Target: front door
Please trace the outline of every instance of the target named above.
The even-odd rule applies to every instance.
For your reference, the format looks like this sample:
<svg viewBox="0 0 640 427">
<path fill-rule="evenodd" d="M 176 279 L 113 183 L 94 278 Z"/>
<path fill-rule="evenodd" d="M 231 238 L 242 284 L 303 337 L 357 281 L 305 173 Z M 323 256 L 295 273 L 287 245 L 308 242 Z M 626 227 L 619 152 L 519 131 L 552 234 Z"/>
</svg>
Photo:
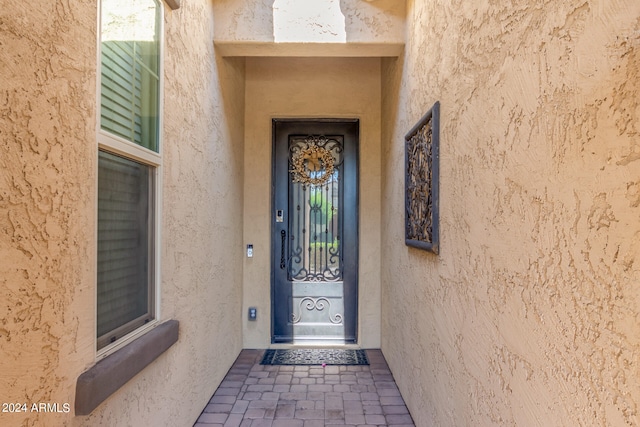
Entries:
<svg viewBox="0 0 640 427">
<path fill-rule="evenodd" d="M 273 120 L 274 164 L 273 169 L 272 266 L 272 343 L 355 343 L 357 326 L 358 207 L 358 148 L 359 124 L 357 120 L 283 120 Z"/>
</svg>

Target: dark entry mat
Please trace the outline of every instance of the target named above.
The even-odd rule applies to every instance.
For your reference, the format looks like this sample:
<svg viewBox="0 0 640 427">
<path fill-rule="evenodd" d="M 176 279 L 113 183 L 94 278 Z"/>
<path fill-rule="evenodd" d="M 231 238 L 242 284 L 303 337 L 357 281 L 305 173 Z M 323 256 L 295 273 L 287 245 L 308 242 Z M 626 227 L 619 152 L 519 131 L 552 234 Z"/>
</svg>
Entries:
<svg viewBox="0 0 640 427">
<path fill-rule="evenodd" d="M 357 365 L 369 365 L 365 350 L 345 349 L 272 349 L 266 350 L 261 365 Z"/>
</svg>

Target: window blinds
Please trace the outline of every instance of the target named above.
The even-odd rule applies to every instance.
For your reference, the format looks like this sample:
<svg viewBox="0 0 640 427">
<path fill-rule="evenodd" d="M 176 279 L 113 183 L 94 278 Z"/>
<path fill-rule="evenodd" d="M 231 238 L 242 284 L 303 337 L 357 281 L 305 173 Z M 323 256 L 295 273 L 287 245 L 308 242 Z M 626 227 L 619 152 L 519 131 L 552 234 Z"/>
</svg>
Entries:
<svg viewBox="0 0 640 427">
<path fill-rule="evenodd" d="M 101 114 L 101 128 L 125 139 L 157 152 L 158 148 L 158 88 L 157 61 L 157 43 L 149 42 L 123 41 L 107 41 L 102 43 Z"/>
<path fill-rule="evenodd" d="M 98 309 L 97 316 L 99 348 L 143 324 L 153 316 L 149 293 L 152 273 L 151 249 L 152 245 L 152 220 L 151 210 L 152 168 L 100 150 L 99 154 L 98 195 Z"/>
</svg>

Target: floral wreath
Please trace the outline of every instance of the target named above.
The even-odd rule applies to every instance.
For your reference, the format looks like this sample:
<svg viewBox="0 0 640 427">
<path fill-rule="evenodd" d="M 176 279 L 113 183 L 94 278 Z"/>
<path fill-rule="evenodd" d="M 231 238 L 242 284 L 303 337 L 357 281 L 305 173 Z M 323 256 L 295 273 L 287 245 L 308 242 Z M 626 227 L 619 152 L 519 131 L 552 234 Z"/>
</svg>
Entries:
<svg viewBox="0 0 640 427">
<path fill-rule="evenodd" d="M 331 153 L 326 149 L 316 145 L 312 145 L 300 151 L 293 156 L 292 163 L 293 182 L 299 182 L 305 185 L 311 185 L 320 186 L 325 184 L 333 174 L 334 170 L 334 159 Z M 324 173 L 320 176 L 312 177 L 310 173 L 322 171 L 324 168 Z"/>
</svg>

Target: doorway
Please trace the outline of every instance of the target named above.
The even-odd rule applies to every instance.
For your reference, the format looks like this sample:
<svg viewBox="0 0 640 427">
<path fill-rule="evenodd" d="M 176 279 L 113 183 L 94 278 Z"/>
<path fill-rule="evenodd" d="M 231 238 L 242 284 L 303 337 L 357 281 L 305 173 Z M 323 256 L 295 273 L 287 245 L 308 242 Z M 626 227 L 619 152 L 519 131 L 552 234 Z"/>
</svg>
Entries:
<svg viewBox="0 0 640 427">
<path fill-rule="evenodd" d="M 304 120 L 274 119 L 273 124 L 272 243 L 272 342 L 300 344 L 341 344 L 357 342 L 358 248 L 358 154 L 359 120 Z"/>
</svg>

